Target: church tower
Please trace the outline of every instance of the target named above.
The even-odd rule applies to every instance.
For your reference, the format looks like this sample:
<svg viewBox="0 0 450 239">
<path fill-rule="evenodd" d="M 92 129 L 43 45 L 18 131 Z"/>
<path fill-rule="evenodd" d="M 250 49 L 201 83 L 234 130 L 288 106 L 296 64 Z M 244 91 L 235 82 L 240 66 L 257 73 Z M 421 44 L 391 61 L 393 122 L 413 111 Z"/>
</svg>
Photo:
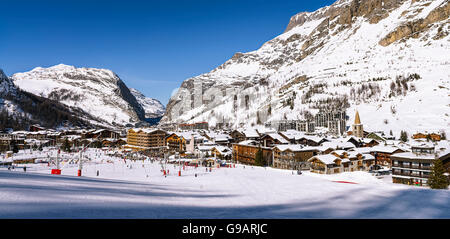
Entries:
<svg viewBox="0 0 450 239">
<path fill-rule="evenodd" d="M 352 131 L 354 136 L 357 137 L 363 138 L 364 134 L 363 133 L 363 125 L 361 123 L 358 111 L 356 111 L 355 120 L 353 125 L 352 126 Z"/>
</svg>

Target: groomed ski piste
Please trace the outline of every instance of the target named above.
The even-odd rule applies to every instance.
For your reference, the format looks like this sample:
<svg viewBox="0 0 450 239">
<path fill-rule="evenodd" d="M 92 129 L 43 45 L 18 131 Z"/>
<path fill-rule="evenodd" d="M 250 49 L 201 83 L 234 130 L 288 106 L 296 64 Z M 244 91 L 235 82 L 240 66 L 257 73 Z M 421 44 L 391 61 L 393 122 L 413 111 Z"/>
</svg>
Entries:
<svg viewBox="0 0 450 239">
<path fill-rule="evenodd" d="M 53 175 L 50 170 L 56 166 L 46 163 L 15 165 L 14 169 L 0 168 L 0 218 L 43 219 L 73 218 L 78 219 L 101 219 L 110 218 L 125 219 L 144 218 L 148 219 L 247 218 L 392 218 L 450 218 L 450 190 L 434 190 L 423 187 L 393 184 L 390 176 L 377 177 L 367 172 L 350 172 L 332 175 L 321 175 L 308 172 L 304 172 L 300 175 L 293 171 L 236 164 L 229 167 L 212 168 L 188 166 L 183 167 L 176 164 L 167 164 L 168 175 L 163 176 L 161 162 L 149 159 L 132 161 L 109 155 L 101 149 L 88 149 L 84 155 L 86 159 L 82 168 L 82 176 L 77 176 L 78 165 L 61 162 L 62 175 Z M 27 152 L 14 158 L 56 154 L 56 150 L 48 151 Z M 77 155 L 62 153 L 61 158 Z M 26 173 L 22 168 L 26 165 Z"/>
</svg>

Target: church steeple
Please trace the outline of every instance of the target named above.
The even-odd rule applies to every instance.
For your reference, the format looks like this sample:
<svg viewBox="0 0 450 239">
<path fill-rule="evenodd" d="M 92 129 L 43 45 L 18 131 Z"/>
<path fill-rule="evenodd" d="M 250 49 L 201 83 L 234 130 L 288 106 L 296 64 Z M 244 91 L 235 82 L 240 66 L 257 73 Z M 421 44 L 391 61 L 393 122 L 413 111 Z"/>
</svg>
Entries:
<svg viewBox="0 0 450 239">
<path fill-rule="evenodd" d="M 361 124 L 360 117 L 358 111 L 356 110 L 355 120 L 354 124 Z"/>
<path fill-rule="evenodd" d="M 364 136 L 363 125 L 361 123 L 360 117 L 358 111 L 356 110 L 354 125 L 353 123 L 352 127 L 353 135 L 356 137 L 363 138 Z"/>
</svg>

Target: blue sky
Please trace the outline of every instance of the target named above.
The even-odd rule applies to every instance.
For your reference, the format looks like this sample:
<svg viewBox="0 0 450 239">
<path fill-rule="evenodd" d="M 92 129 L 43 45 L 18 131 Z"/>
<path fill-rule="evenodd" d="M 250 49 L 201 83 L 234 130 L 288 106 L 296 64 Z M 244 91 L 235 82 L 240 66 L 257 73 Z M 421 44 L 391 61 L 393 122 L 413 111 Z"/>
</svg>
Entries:
<svg viewBox="0 0 450 239">
<path fill-rule="evenodd" d="M 122 1 L 87 1 L 83 0 L 71 1 L 25 1 L 15 0 L 2 3 L 2 12 L 0 16 L 0 67 L 8 75 L 31 70 L 37 66 L 47 67 L 62 63 L 79 67 L 105 68 L 115 71 L 129 87 L 136 88 L 149 97 L 156 98 L 166 105 L 173 90 L 179 87 L 183 80 L 212 70 L 233 56 L 234 52 L 246 52 L 256 50 L 265 42 L 282 33 L 287 25 L 291 16 L 301 11 L 313 11 L 321 7 L 332 4 L 335 0 L 296 1 L 286 0 L 222 0 L 136 1 L 132 0 Z"/>
</svg>

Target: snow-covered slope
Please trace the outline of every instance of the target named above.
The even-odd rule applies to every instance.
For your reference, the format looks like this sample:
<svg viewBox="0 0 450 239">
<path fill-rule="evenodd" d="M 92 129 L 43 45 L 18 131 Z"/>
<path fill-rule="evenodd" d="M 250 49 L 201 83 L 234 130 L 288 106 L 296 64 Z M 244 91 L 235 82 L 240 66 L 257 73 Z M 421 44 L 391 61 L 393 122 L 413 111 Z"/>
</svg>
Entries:
<svg viewBox="0 0 450 239">
<path fill-rule="evenodd" d="M 138 102 L 143 108 L 145 112 L 145 118 L 155 118 L 162 117 L 165 111 L 165 107 L 164 106 L 159 100 L 147 97 L 146 96 L 136 89 L 132 88 L 130 88 L 130 92 L 134 95 Z"/>
<path fill-rule="evenodd" d="M 224 122 L 239 126 L 255 125 L 261 122 L 284 119 L 303 119 L 307 112 L 316 113 L 323 108 L 346 108 L 351 120 L 346 125 L 352 124 L 355 110 L 358 110 L 366 130 L 392 130 L 396 134 L 401 130 L 437 130 L 449 128 L 450 63 L 449 24 L 450 3 L 444 0 L 342 0 L 311 13 L 303 12 L 292 17 L 285 32 L 279 36 L 267 42 L 256 51 L 236 54 L 222 65 L 208 73 L 185 80 L 177 92 L 170 100 L 161 123 L 207 121 L 213 126 L 217 123 Z"/>
<path fill-rule="evenodd" d="M 133 95 L 128 88 L 118 76 L 110 70 L 90 68 L 77 68 L 70 66 L 62 64 L 47 68 L 37 67 L 31 71 L 23 73 L 17 73 L 12 76 L 14 83 L 23 90 L 40 96 L 58 101 L 66 105 L 82 109 L 91 115 L 111 125 L 124 125 L 130 123 L 135 123 L 145 119 L 145 115 L 144 110 Z"/>
</svg>

